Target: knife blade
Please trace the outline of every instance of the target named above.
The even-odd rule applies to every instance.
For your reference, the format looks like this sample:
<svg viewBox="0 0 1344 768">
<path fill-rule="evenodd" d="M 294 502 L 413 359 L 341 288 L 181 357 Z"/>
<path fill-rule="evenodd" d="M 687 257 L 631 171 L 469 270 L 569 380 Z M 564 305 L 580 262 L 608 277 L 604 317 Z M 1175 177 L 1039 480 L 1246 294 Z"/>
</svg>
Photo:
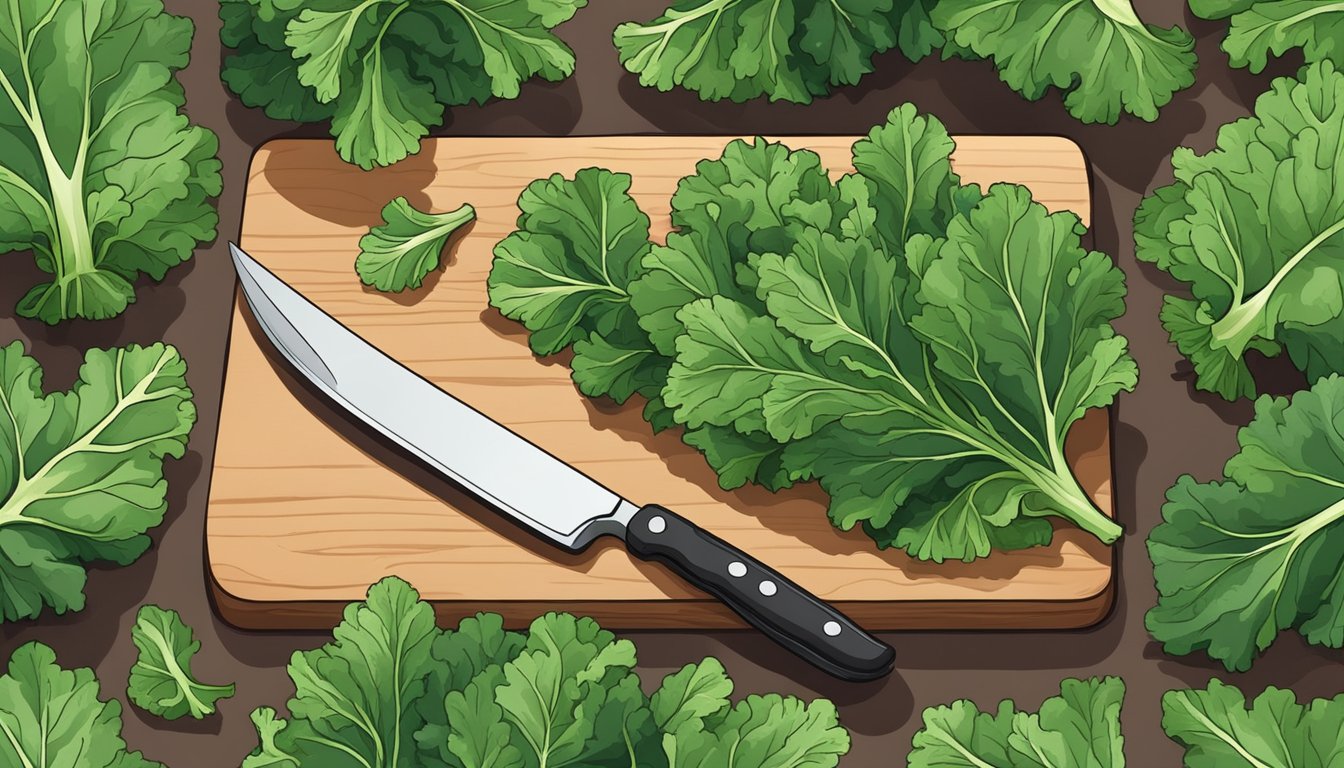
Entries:
<svg viewBox="0 0 1344 768">
<path fill-rule="evenodd" d="M 542 539 L 569 552 L 580 552 L 599 536 L 617 536 L 635 557 L 659 562 L 724 603 L 750 624 L 814 665 L 844 680 L 873 680 L 891 672 L 895 652 L 834 608 L 760 561 L 660 505 L 631 502 L 413 372 L 344 326 L 231 242 L 230 251 L 244 299 L 261 331 L 289 365 L 335 404 L 484 503 Z"/>
</svg>

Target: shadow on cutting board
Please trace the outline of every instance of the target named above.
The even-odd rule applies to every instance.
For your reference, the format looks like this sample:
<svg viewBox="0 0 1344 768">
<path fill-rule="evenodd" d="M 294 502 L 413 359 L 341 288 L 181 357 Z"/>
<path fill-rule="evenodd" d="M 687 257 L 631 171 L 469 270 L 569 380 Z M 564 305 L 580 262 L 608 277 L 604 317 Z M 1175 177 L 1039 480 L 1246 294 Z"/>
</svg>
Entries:
<svg viewBox="0 0 1344 768">
<path fill-rule="evenodd" d="M 257 152 L 267 154 L 263 174 L 267 182 L 286 203 L 296 206 L 311 216 L 346 227 L 364 229 L 382 224 L 382 209 L 397 196 L 405 197 L 412 206 L 420 210 L 432 210 L 430 199 L 425 191 L 434 181 L 438 173 L 433 140 L 427 140 L 419 152 L 391 166 L 364 171 L 340 158 L 331 142 L 283 142 L 264 145 Z M 256 167 L 255 157 L 251 166 Z"/>
</svg>

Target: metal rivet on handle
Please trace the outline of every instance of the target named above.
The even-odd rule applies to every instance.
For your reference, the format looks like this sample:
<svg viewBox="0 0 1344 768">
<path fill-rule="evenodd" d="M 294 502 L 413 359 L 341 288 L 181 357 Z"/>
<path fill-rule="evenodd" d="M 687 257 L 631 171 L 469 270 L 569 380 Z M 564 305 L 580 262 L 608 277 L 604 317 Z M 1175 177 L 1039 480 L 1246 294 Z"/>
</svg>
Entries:
<svg viewBox="0 0 1344 768">
<path fill-rule="evenodd" d="M 738 578 L 745 576 L 747 572 L 747 568 L 743 562 L 735 561 L 729 564 L 727 569 L 729 574 L 733 577 Z"/>
<path fill-rule="evenodd" d="M 826 635 L 832 637 L 838 636 L 842 629 L 840 624 L 835 621 L 828 621 L 823 625 L 823 630 Z"/>
<path fill-rule="evenodd" d="M 760 583 L 759 590 L 764 596 L 772 596 L 776 594 L 777 588 L 774 582 L 769 580 L 765 580 Z"/>
<path fill-rule="evenodd" d="M 648 529 L 655 534 L 660 534 L 666 530 L 666 520 L 661 516 L 652 516 L 648 522 Z"/>
</svg>

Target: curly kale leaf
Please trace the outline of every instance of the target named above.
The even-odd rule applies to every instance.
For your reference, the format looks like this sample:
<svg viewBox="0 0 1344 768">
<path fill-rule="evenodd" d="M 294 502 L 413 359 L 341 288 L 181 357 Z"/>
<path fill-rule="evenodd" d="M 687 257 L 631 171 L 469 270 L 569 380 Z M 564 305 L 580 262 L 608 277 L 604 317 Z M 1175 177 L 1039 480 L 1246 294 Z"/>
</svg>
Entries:
<svg viewBox="0 0 1344 768">
<path fill-rule="evenodd" d="M 161 0 L 108 0 L 93 5 L 79 0 L 17 0 L 0 5 L 0 147 L 0 253 L 31 249 L 41 270 L 52 276 L 19 299 L 18 314 L 52 324 L 72 318 L 105 319 L 122 313 L 135 299 L 133 282 L 141 273 L 159 281 L 170 268 L 188 259 L 197 243 L 213 239 L 218 217 L 209 201 L 221 191 L 216 135 L 179 114 L 186 99 L 174 73 L 187 65 L 193 34 L 191 21 L 165 13 Z"/>
<path fill-rule="evenodd" d="M 181 458 L 196 414 L 185 378 L 186 366 L 174 347 L 163 345 L 88 351 L 72 391 L 42 394 L 40 365 L 16 342 L 0 349 L 0 621 L 37 617 L 47 605 L 58 613 L 83 610 L 86 562 L 110 561 L 124 566 L 136 560 L 151 544 L 145 532 L 161 523 L 167 506 L 163 458 Z"/>
<path fill-rule="evenodd" d="M 770 101 L 811 102 L 814 97 L 827 95 L 831 87 L 855 84 L 872 70 L 873 55 L 898 47 L 909 59 L 918 61 L 944 42 L 929 18 L 930 0 L 696 0 L 677 0 L 657 18 L 647 23 L 627 22 L 616 28 L 613 38 L 623 65 L 646 85 L 665 92 L 678 85 L 699 94 L 702 99 L 715 101 L 726 98 L 739 102 L 767 95 Z"/>
<path fill-rule="evenodd" d="M 529 342 L 535 353 L 547 356 L 573 346 L 572 374 L 579 389 L 589 396 L 609 396 L 621 403 L 637 392 L 651 401 L 645 415 L 652 421 L 665 421 L 655 400 L 669 362 L 651 344 L 631 306 L 631 285 L 648 270 L 643 261 L 650 248 L 648 218 L 629 196 L 630 176 L 594 168 L 580 170 L 572 180 L 556 175 L 531 183 L 520 196 L 518 228 L 495 247 L 495 257 L 487 283 L 491 305 L 532 331 Z"/>
<path fill-rule="evenodd" d="M 154 605 L 145 605 L 140 609 L 132 629 L 132 638 L 140 654 L 130 672 L 127 695 L 130 701 L 150 713 L 169 720 L 178 719 L 189 714 L 197 720 L 215 713 L 218 700 L 231 697 L 235 691 L 234 684 L 212 685 L 200 683 L 191 672 L 191 660 L 200 649 L 200 643 L 195 639 L 191 628 L 185 625 L 176 611 L 166 610 Z"/>
<path fill-rule="evenodd" d="M 587 4 L 585 0 L 334 0 L 315 5 L 288 0 L 224 0 L 222 42 L 236 52 L 226 60 L 221 77 L 250 106 L 262 106 L 272 118 L 313 122 L 330 118 L 339 155 L 363 168 L 390 165 L 418 151 L 421 139 L 442 122 L 445 107 L 518 97 L 522 83 L 534 77 L 558 82 L 574 72 L 574 53 L 550 31 Z"/>
<path fill-rule="evenodd" d="M 1344 161 L 1344 76 L 1329 61 L 1310 66 L 1300 79 L 1280 78 L 1256 102 L 1254 115 L 1221 127 L 1216 148 L 1203 156 L 1181 147 L 1172 157 L 1177 182 L 1144 199 L 1135 215 L 1136 254 L 1189 285 L 1190 297 L 1167 296 L 1161 320 L 1182 353 L 1194 364 L 1198 387 L 1231 400 L 1257 391 L 1243 357 L 1249 349 L 1271 356 L 1286 348 L 1294 363 L 1313 380 L 1344 367 L 1344 270 L 1340 266 L 1344 248 L 1344 189 L 1335 180 Z"/>
<path fill-rule="evenodd" d="M 894 544 L 923 559 L 972 559 L 987 555 L 992 547 L 1014 548 L 1047 542 L 1051 532 L 1042 515 L 1062 516 L 1109 542 L 1119 534 L 1115 524 L 1095 509 L 1072 475 L 1061 448 L 1069 427 L 1089 408 L 1104 405 L 1137 381 L 1134 363 L 1108 323 L 1123 311 L 1123 278 L 1107 257 L 1080 249 L 1076 216 L 1047 213 L 1020 188 L 997 184 L 970 213 L 953 218 L 945 240 L 912 239 L 920 265 L 911 270 L 869 243 L 820 234 L 785 255 L 763 254 L 755 265 L 768 318 L 722 297 L 692 302 L 678 313 L 688 330 L 679 340 L 663 397 L 687 425 L 756 426 L 787 445 L 786 464 L 798 476 L 815 476 L 831 496 L 831 520 L 846 530 L 859 522 L 880 544 Z"/>
<path fill-rule="evenodd" d="M 1115 677 L 1065 680 L 1061 683 L 1060 695 L 1046 699 L 1037 713 L 1016 711 L 1012 700 L 1002 701 L 995 712 L 980 712 L 969 699 L 923 710 L 923 728 L 915 735 L 908 761 L 911 768 L 980 768 L 991 765 L 1018 768 L 1048 768 L 1092 766 L 1099 768 L 1123 768 L 1124 762 L 1120 717 L 1125 690 L 1123 680 Z"/>
<path fill-rule="evenodd" d="M 1168 491 L 1162 522 L 1149 534 L 1148 547 L 1154 566 L 1160 601 L 1146 616 L 1147 628 L 1169 653 L 1184 655 L 1201 649 L 1233 671 L 1249 669 L 1256 654 L 1270 645 L 1281 630 L 1296 629 L 1312 644 L 1344 648 L 1344 591 L 1337 577 L 1344 558 L 1344 393 L 1344 380 L 1335 374 L 1288 399 L 1263 396 L 1256 404 L 1256 418 L 1239 432 L 1240 451 L 1227 462 L 1224 481 L 1201 484 L 1185 475 Z"/>
<path fill-rule="evenodd" d="M 1141 21 L 1129 0 L 939 0 L 933 11 L 933 20 L 959 48 L 958 53 L 993 59 L 1004 82 L 1030 100 L 1038 99 L 1052 86 L 1064 91 L 1064 105 L 1073 116 L 1086 123 L 1115 123 L 1124 112 L 1150 122 L 1157 118 L 1158 109 L 1170 101 L 1174 93 L 1193 84 L 1196 61 L 1193 36 L 1178 27 L 1163 29 Z"/>
<path fill-rule="evenodd" d="M 425 213 L 414 208 L 405 197 L 397 197 L 385 206 L 382 213 L 384 223 L 371 229 L 359 242 L 360 252 L 355 262 L 355 269 L 362 282 L 384 292 L 397 292 L 420 287 L 427 275 L 439 266 L 440 258 L 448 240 L 454 232 L 474 219 L 476 211 L 466 203 L 455 210 L 438 214 Z"/>
</svg>

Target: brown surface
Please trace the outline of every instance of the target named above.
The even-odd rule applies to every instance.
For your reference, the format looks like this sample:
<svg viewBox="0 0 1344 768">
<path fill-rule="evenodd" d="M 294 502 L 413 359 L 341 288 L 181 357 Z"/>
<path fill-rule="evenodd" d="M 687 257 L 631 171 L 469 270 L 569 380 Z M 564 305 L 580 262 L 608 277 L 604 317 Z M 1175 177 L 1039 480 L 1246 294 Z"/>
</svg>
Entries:
<svg viewBox="0 0 1344 768">
<path fill-rule="evenodd" d="M 562 357 L 539 360 L 527 348 L 525 330 L 489 308 L 486 287 L 494 246 L 516 227 L 518 194 L 544 170 L 568 176 L 594 165 L 632 174 L 631 195 L 651 219 L 651 237 L 662 242 L 670 226 L 669 201 L 679 179 L 722 151 L 724 137 L 627 136 L 550 138 L 444 138 L 427 143 L 418 157 L 372 174 L 340 161 L 330 141 L 282 140 L 268 143 L 252 158 L 240 242 L 251 255 L 352 329 L 426 378 L 628 499 L 665 504 L 780 570 L 870 629 L 1082 627 L 1100 620 L 1111 605 L 1112 550 L 1081 530 L 1064 524 L 1050 546 L 999 554 L 972 564 L 914 562 L 897 550 L 878 551 L 861 531 L 839 532 L 829 524 L 824 495 L 812 484 L 774 495 L 757 488 L 722 492 L 710 467 L 672 429 L 655 437 L 640 416 L 643 402 L 594 402 L 577 392 Z M 736 628 L 744 625 L 733 612 L 657 564 L 641 562 L 605 538 L 580 555 L 567 555 L 536 541 L 436 478 L 402 474 L 388 465 L 389 453 L 343 420 L 322 418 L 330 408 L 295 382 L 250 321 L 240 297 L 234 311 L 206 526 L 207 559 L 220 615 L 234 625 L 262 629 L 330 628 L 372 582 L 393 573 L 415 584 L 447 624 L 482 611 L 496 611 L 520 629 L 548 610 L 586 614 L 613 628 Z M 417 291 L 391 296 L 361 286 L 350 267 L 364 226 L 394 195 L 412 192 L 425 210 L 448 210 L 470 201 L 478 217 L 451 245 L 451 263 Z M 986 185 L 999 181 L 1026 183 L 1045 206 L 1088 214 L 1088 177 L 1080 148 L 1063 137 L 960 137 L 953 161 L 965 180 Z M 1109 421 L 1099 410 L 1072 430 L 1070 446 L 1081 484 L 1109 514 L 1111 493 Z M 852 137 L 779 137 L 787 146 L 815 149 L 835 177 L 850 172 Z"/>
<path fill-rule="evenodd" d="M 1031 104 L 1005 88 L 989 63 L 927 60 L 913 66 L 894 53 L 877 57 L 875 74 L 812 105 L 703 103 L 690 94 L 645 90 L 620 69 L 608 38 L 618 21 L 654 16 L 658 0 L 592 3 L 560 31 L 579 53 L 578 74 L 563 84 L 528 83 L 519 100 L 453 110 L 443 135 L 540 135 L 636 133 L 856 133 L 866 131 L 901 101 L 914 101 L 959 133 L 1060 134 L 1082 144 L 1093 166 L 1095 247 L 1113 255 L 1129 277 L 1128 314 L 1119 321 L 1142 371 L 1138 390 L 1119 399 L 1114 427 L 1117 518 L 1128 532 L 1118 551 L 1119 594 L 1111 614 L 1092 630 L 1044 632 L 897 632 L 883 635 L 899 651 L 895 671 L 887 680 L 848 685 L 802 666 L 751 632 L 635 632 L 642 672 L 650 681 L 706 653 L 720 657 L 735 680 L 736 695 L 773 691 L 831 698 L 855 740 L 845 767 L 901 766 L 924 708 L 965 696 L 986 707 L 1008 696 L 1033 709 L 1068 676 L 1108 674 L 1123 676 L 1128 690 L 1123 715 L 1128 764 L 1137 768 L 1169 768 L 1180 764 L 1180 750 L 1159 728 L 1162 692 L 1222 677 L 1256 694 L 1267 684 L 1293 687 L 1302 698 L 1335 694 L 1344 689 L 1341 652 L 1308 646 L 1294 634 L 1283 634 L 1248 674 L 1228 674 L 1199 657 L 1169 658 L 1147 636 L 1142 616 L 1156 598 L 1143 540 L 1157 520 L 1165 488 L 1183 471 L 1209 480 L 1235 448 L 1235 428 L 1250 418 L 1250 403 L 1226 404 L 1192 392 L 1188 370 L 1158 324 L 1157 311 L 1170 279 L 1134 259 L 1130 219 L 1142 193 L 1171 180 L 1167 156 L 1178 143 L 1207 150 L 1219 125 L 1244 115 L 1274 75 L 1294 71 L 1300 56 L 1257 76 L 1229 68 L 1218 47 L 1225 24 L 1198 21 L 1176 0 L 1135 0 L 1136 11 L 1153 23 L 1182 25 L 1196 34 L 1201 65 L 1196 85 L 1176 96 L 1153 125 L 1128 118 L 1116 126 L 1083 126 L 1068 116 L 1054 92 Z M 246 173 L 253 148 L 278 135 L 322 136 L 323 128 L 276 123 L 236 102 L 218 81 L 217 4 L 200 0 L 168 0 L 171 11 L 193 15 L 199 27 L 193 62 L 185 77 L 190 115 L 220 133 L 225 172 L 220 239 L 159 285 L 141 287 L 138 303 L 118 320 L 56 327 L 12 319 L 12 306 L 39 277 L 27 254 L 0 255 L 0 339 L 23 338 L 46 367 L 49 385 L 67 386 L 85 347 L 165 338 L 184 350 L 201 413 L 186 459 L 168 465 L 171 509 L 151 551 L 131 568 L 93 570 L 84 613 L 0 626 L 0 660 L 29 639 L 52 644 L 65 664 L 97 667 L 107 694 L 122 698 L 134 651 L 128 632 L 139 604 L 148 601 L 180 609 L 204 645 L 195 667 L 205 680 L 236 680 L 240 689 L 210 721 L 170 724 L 128 708 L 126 737 L 133 747 L 178 768 L 235 768 L 256 742 L 247 715 L 257 705 L 281 706 L 294 689 L 282 669 L 293 649 L 318 647 L 330 634 L 249 632 L 232 628 L 214 617 L 203 570 L 203 528 L 234 282 L 225 243 L 238 235 Z M 1302 381 L 1280 365 L 1259 380 L 1274 391 L 1288 391 Z"/>
</svg>

